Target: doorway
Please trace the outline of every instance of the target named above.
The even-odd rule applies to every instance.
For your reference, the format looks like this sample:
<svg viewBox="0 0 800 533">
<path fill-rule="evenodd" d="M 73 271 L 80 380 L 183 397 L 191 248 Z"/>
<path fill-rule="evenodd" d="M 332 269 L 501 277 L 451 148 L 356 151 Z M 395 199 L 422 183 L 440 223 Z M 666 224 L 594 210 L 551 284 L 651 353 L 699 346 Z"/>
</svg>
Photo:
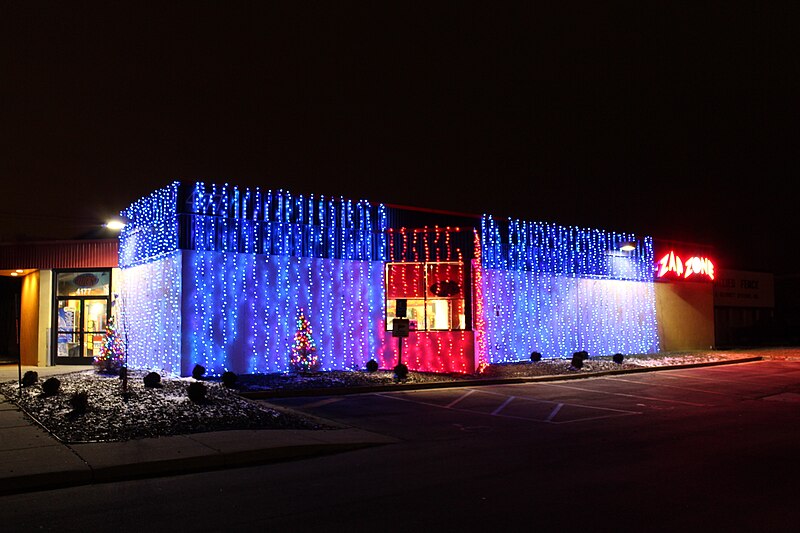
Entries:
<svg viewBox="0 0 800 533">
<path fill-rule="evenodd" d="M 0 363 L 17 363 L 20 356 L 20 321 L 21 279 L 13 277 L 0 276 Z"/>
<path fill-rule="evenodd" d="M 52 355 L 55 364 L 75 364 L 82 365 L 91 364 L 94 357 L 101 353 L 107 322 L 110 315 L 111 301 L 110 289 L 111 283 L 111 270 L 87 270 L 59 271 L 55 273 L 54 278 L 56 301 L 54 305 Z"/>
</svg>

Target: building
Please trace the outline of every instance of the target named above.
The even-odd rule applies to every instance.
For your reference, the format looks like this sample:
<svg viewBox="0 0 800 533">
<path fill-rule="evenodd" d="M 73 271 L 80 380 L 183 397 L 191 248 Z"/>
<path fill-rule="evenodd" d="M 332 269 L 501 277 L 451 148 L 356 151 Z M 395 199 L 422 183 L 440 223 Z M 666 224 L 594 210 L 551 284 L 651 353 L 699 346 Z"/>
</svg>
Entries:
<svg viewBox="0 0 800 533">
<path fill-rule="evenodd" d="M 211 372 L 263 373 L 287 370 L 300 312 L 311 324 L 323 369 L 358 369 L 374 358 L 382 368 L 391 368 L 401 359 L 410 369 L 440 372 L 473 372 L 484 364 L 527 359 L 534 350 L 548 357 L 565 357 L 583 349 L 594 355 L 646 353 L 669 349 L 713 347 L 713 264 L 707 256 L 692 253 L 683 257 L 670 249 L 658 274 L 653 241 L 650 237 L 536 222 L 418 210 L 344 199 L 294 195 L 288 192 L 177 182 L 137 201 L 122 213 L 129 222 L 120 237 L 122 323 L 126 331 L 131 364 L 188 376 L 196 363 Z M 408 337 L 393 337 L 393 321 L 399 308 L 404 307 L 411 331 Z"/>
<path fill-rule="evenodd" d="M 647 236 L 537 222 L 404 207 L 214 184 L 176 182 L 132 203 L 122 214 L 128 221 L 118 240 L 71 241 L 0 245 L 0 330 L 0 341 L 12 357 L 15 347 L 24 365 L 87 364 L 97 354 L 108 318 L 114 313 L 128 347 L 129 365 L 188 376 L 196 363 L 205 366 L 209 374 L 287 372 L 300 313 L 308 320 L 322 369 L 361 369 L 373 358 L 381 368 L 392 368 L 401 359 L 411 370 L 470 373 L 489 363 L 526 360 L 534 350 L 546 357 L 566 357 L 585 349 L 591 356 L 710 348 L 714 346 L 714 267 L 708 246 L 654 240 Z M 408 318 L 408 337 L 394 337 L 393 325 L 398 316 Z"/>
<path fill-rule="evenodd" d="M 49 366 L 57 364 L 87 364 L 98 352 L 118 288 L 119 275 L 118 262 L 118 239 L 3 244 L 0 248 L 0 346 L 5 360 L 32 366 Z"/>
</svg>

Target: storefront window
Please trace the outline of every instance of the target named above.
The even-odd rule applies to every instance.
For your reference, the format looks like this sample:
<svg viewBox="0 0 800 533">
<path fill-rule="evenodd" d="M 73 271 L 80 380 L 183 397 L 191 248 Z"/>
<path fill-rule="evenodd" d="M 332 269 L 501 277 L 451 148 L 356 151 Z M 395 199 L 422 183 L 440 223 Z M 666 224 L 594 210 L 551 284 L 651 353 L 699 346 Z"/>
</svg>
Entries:
<svg viewBox="0 0 800 533">
<path fill-rule="evenodd" d="M 465 329 L 464 275 L 463 264 L 455 262 L 411 262 L 407 263 L 388 263 L 386 270 L 387 275 L 386 330 L 392 330 L 392 318 L 396 317 L 397 299 L 406 299 L 407 303 L 406 317 L 410 320 L 410 329 L 425 331 L 461 330 Z"/>
<path fill-rule="evenodd" d="M 84 364 L 100 353 L 110 310 L 110 270 L 57 272 L 55 277 L 56 289 L 55 344 L 55 359 L 56 363 L 77 364 Z"/>
</svg>

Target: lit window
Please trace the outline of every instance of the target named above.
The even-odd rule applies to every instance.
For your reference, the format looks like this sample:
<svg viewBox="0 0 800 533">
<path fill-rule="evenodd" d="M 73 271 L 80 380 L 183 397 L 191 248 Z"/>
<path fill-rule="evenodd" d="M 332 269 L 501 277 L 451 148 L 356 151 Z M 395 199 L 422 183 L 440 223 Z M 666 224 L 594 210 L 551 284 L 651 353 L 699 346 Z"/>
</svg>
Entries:
<svg viewBox="0 0 800 533">
<path fill-rule="evenodd" d="M 408 262 L 406 263 L 388 263 L 386 267 L 386 327 L 387 331 L 392 329 L 392 318 L 396 317 L 397 299 L 404 299 L 408 302 L 406 316 L 409 320 L 410 330 L 431 331 L 461 330 L 466 329 L 464 291 L 464 265 L 457 262 Z"/>
</svg>

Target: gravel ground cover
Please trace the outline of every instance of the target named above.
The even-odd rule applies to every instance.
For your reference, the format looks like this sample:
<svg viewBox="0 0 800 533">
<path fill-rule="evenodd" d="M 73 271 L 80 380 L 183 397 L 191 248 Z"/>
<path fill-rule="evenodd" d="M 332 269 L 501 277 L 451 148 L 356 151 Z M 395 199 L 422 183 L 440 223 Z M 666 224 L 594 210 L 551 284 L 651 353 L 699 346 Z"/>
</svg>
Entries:
<svg viewBox="0 0 800 533">
<path fill-rule="evenodd" d="M 262 402 L 254 402 L 241 397 L 238 393 L 214 382 L 204 383 L 207 388 L 205 401 L 195 402 L 188 397 L 187 389 L 193 378 L 162 378 L 160 387 L 148 388 L 142 383 L 145 372 L 130 370 L 126 395 L 123 390 L 120 377 L 100 374 L 92 370 L 57 375 L 60 382 L 60 392 L 53 396 L 44 396 L 42 388 L 44 381 L 40 380 L 34 385 L 20 389 L 16 381 L 0 383 L 0 392 L 49 432 L 62 441 L 71 443 L 86 442 L 123 441 L 142 438 L 236 429 L 325 429 L 325 426 L 309 418 L 271 408 Z M 70 402 L 74 395 L 82 391 L 87 392 L 88 404 L 84 412 L 76 411 Z"/>
<path fill-rule="evenodd" d="M 144 371 L 130 369 L 127 392 L 123 391 L 121 378 L 89 370 L 59 375 L 60 391 L 54 396 L 43 395 L 43 379 L 20 390 L 16 380 L 0 383 L 0 392 L 53 435 L 65 442 L 100 442 L 236 429 L 301 429 L 324 430 L 330 428 L 317 420 L 272 407 L 266 403 L 247 399 L 241 395 L 256 391 L 285 391 L 314 389 L 324 394 L 326 389 L 389 386 L 398 383 L 391 370 L 332 371 L 307 374 L 238 375 L 233 387 L 224 387 L 216 377 L 203 379 L 162 377 L 159 387 L 149 388 L 143 385 Z M 598 372 L 712 362 L 751 357 L 756 355 L 793 360 L 800 357 L 798 349 L 736 352 L 699 352 L 629 355 L 619 364 L 608 357 L 587 358 L 580 369 L 573 368 L 570 359 L 544 359 L 538 362 L 524 361 L 489 365 L 481 374 L 443 374 L 410 372 L 403 383 L 461 382 L 488 379 L 570 375 L 588 377 Z M 205 401 L 195 403 L 186 392 L 190 384 L 201 380 L 207 388 Z M 76 394 L 86 391 L 88 402 L 85 411 L 76 410 L 70 401 Z"/>
</svg>

